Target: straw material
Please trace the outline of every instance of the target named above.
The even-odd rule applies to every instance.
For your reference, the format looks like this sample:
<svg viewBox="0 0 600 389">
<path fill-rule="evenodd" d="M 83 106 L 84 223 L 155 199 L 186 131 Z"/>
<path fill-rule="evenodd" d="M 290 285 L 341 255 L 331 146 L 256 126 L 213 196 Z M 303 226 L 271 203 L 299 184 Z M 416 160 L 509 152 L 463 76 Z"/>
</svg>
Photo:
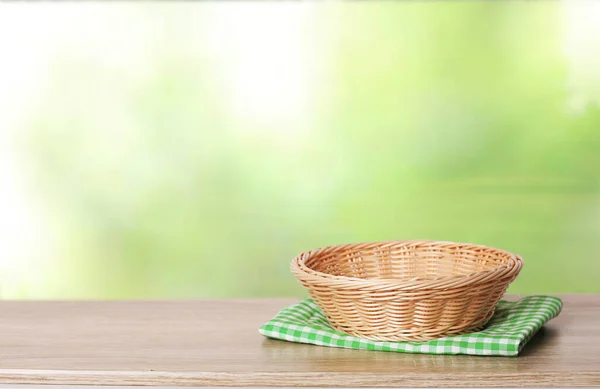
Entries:
<svg viewBox="0 0 600 389">
<path fill-rule="evenodd" d="M 492 316 L 496 305 L 524 265 L 521 257 L 508 252 L 479 245 L 463 243 L 428 241 L 390 241 L 329 246 L 300 254 L 291 262 L 291 270 L 325 314 L 333 328 L 344 333 L 368 339 L 390 341 L 424 341 L 451 335 L 461 334 L 481 329 Z"/>
</svg>

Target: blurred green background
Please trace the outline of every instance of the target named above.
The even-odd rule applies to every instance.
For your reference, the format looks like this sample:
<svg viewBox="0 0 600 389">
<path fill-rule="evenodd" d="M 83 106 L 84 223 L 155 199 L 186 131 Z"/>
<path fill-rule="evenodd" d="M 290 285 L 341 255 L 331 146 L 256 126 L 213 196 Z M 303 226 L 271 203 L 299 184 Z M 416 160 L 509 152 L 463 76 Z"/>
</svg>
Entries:
<svg viewBox="0 0 600 389">
<path fill-rule="evenodd" d="M 546 2 L 438 1 L 276 3 L 272 2 L 10 3 L 0 5 L 0 168 L 0 290 L 2 298 L 167 298 L 301 296 L 304 292 L 288 271 L 289 261 L 301 251 L 330 244 L 389 239 L 429 239 L 471 242 L 505 249 L 523 255 L 526 267 L 509 291 L 521 293 L 600 292 L 600 1 Z"/>
</svg>

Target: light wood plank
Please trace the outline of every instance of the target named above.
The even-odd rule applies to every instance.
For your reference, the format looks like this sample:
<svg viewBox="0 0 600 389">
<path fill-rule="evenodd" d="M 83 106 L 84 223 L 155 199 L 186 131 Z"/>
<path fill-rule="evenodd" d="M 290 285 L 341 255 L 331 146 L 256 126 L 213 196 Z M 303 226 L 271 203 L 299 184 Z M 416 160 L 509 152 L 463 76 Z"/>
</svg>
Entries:
<svg viewBox="0 0 600 389">
<path fill-rule="evenodd" d="M 497 357 L 441 356 L 362 351 L 313 346 L 266 339 L 257 333 L 257 328 L 284 306 L 297 301 L 288 299 L 128 302 L 0 302 L 0 384 L 147 385 L 180 386 L 223 386 L 392 387 L 531 387 L 600 386 L 600 295 L 567 295 L 562 297 L 565 302 L 563 313 L 544 328 L 517 358 Z"/>
</svg>

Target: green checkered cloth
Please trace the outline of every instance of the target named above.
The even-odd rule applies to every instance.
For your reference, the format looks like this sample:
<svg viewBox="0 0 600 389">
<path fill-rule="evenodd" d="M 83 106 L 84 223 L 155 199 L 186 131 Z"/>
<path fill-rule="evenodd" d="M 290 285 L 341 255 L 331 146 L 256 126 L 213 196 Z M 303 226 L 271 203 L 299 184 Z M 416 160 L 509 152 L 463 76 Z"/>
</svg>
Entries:
<svg viewBox="0 0 600 389">
<path fill-rule="evenodd" d="M 347 335 L 332 329 L 324 315 L 311 298 L 290 306 L 282 310 L 271 320 L 260 327 L 259 332 L 266 337 L 295 342 L 334 347 L 395 352 L 437 354 L 460 354 L 494 356 L 517 356 L 524 346 L 545 323 L 559 314 L 563 304 L 559 298 L 548 296 L 529 296 L 521 299 L 516 302 L 500 301 L 492 318 L 483 330 L 463 335 L 446 337 L 426 342 L 397 342 L 375 341 Z"/>
</svg>

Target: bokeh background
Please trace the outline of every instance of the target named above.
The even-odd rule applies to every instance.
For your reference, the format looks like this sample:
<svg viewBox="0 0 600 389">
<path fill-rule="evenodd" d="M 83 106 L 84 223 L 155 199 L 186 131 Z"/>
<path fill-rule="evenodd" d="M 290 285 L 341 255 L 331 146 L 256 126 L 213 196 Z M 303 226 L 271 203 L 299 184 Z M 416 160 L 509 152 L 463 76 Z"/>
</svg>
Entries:
<svg viewBox="0 0 600 389">
<path fill-rule="evenodd" d="M 453 1 L 275 3 L 271 2 L 88 2 L 1 3 L 0 9 L 0 298 L 9 299 L 86 298 L 174 298 L 300 296 L 304 293 L 288 271 L 289 261 L 301 251 L 330 244 L 389 239 L 430 239 L 472 242 L 509 250 L 523 255 L 526 267 L 509 291 L 523 293 L 600 292 L 600 2 L 567 0 L 542 2 Z"/>
</svg>

